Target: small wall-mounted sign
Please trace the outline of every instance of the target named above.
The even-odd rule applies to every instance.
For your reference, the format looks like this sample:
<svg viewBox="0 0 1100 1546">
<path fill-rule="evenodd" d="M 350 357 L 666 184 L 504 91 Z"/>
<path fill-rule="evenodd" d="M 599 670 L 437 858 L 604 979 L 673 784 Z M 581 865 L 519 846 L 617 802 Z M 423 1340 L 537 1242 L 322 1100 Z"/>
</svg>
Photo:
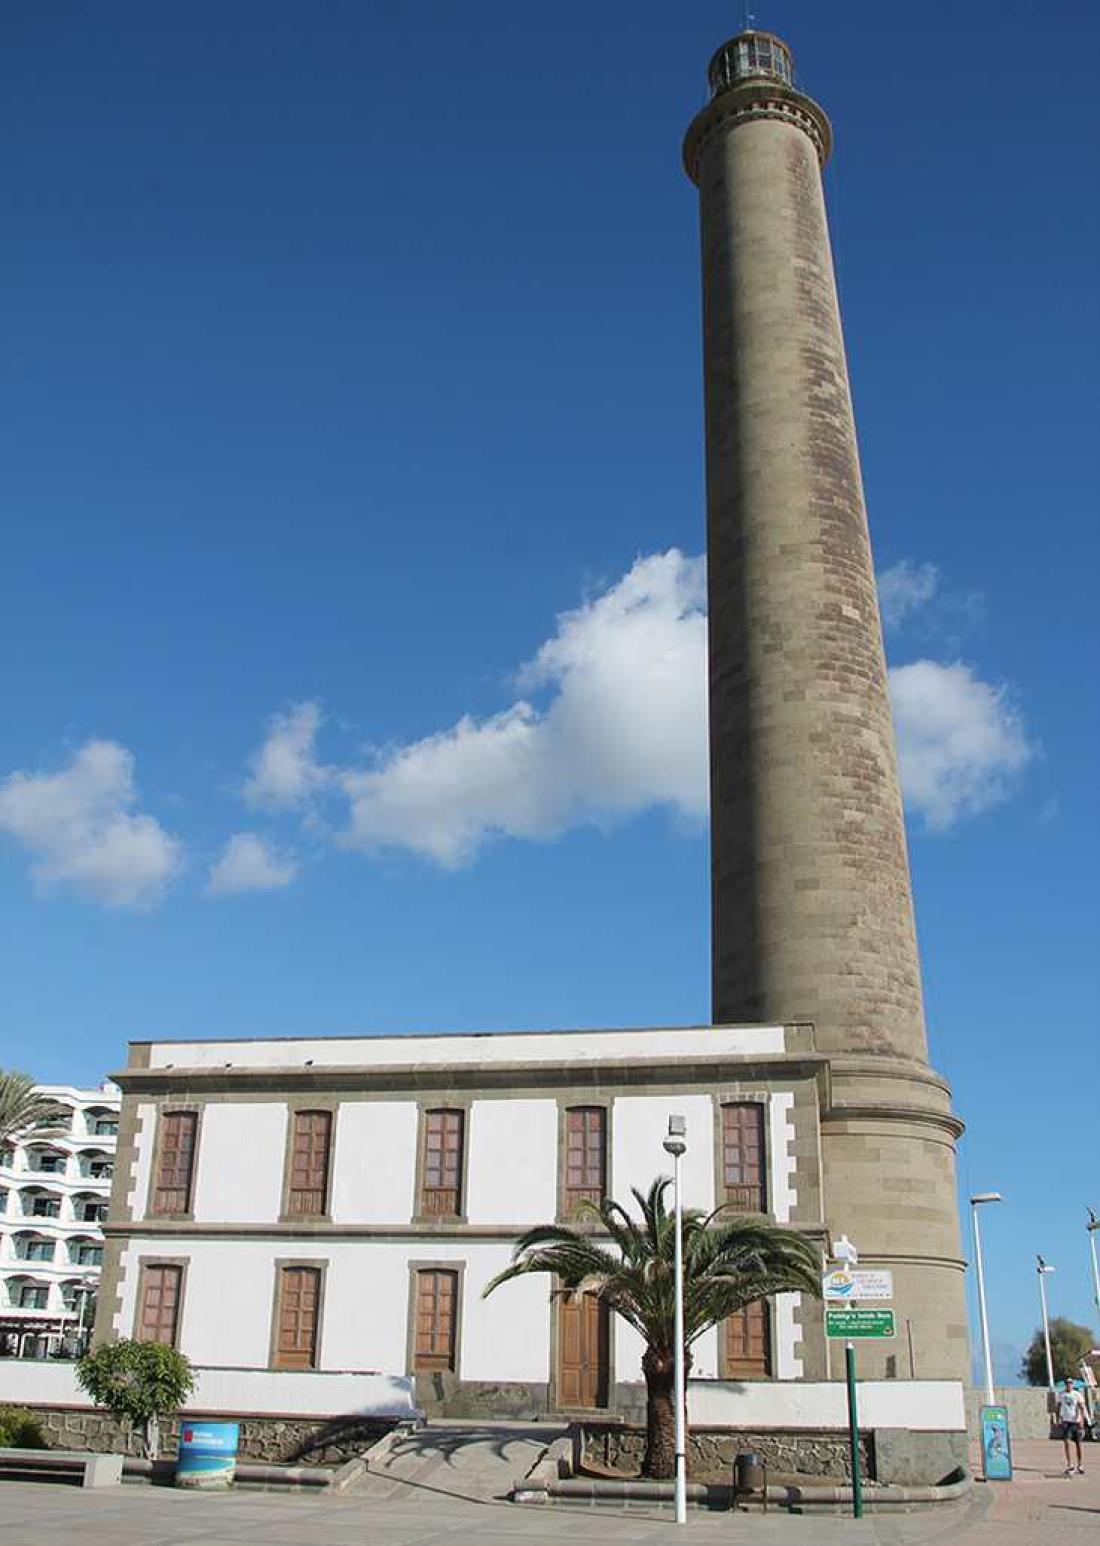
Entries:
<svg viewBox="0 0 1100 1546">
<path fill-rule="evenodd" d="M 889 1301 L 893 1299 L 893 1274 L 888 1270 L 840 1268 L 826 1273 L 823 1278 L 823 1293 L 826 1300 L 852 1302 L 868 1300 L 877 1301 Z"/>
</svg>

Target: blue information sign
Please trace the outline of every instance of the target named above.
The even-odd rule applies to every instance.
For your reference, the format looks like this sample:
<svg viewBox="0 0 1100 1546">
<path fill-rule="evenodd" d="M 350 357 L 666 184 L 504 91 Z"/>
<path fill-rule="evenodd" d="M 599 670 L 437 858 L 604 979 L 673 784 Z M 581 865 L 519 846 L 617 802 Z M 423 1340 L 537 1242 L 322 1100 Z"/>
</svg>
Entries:
<svg viewBox="0 0 1100 1546">
<path fill-rule="evenodd" d="M 1009 1481 L 1013 1478 L 1007 1407 L 1000 1405 L 984 1405 L 981 1409 L 981 1435 L 984 1477 L 988 1481 Z"/>
</svg>

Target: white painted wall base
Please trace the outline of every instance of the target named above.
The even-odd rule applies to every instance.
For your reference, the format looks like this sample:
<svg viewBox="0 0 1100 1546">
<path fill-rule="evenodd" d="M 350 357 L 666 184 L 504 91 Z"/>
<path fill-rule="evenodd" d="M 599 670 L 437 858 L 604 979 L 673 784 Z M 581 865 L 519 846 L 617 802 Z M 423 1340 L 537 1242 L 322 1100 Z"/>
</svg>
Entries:
<svg viewBox="0 0 1100 1546">
<path fill-rule="evenodd" d="M 712 1381 L 688 1381 L 688 1422 L 698 1426 L 757 1429 L 808 1428 L 836 1429 L 848 1427 L 846 1385 L 841 1382 L 743 1383 Z M 860 1428 L 900 1428 L 915 1431 L 966 1431 L 963 1385 L 959 1381 L 861 1381 L 858 1386 L 858 1411 Z"/>
<path fill-rule="evenodd" d="M 406 1418 L 414 1412 L 412 1381 L 408 1377 L 346 1372 L 312 1372 L 199 1368 L 196 1388 L 185 1411 L 223 1413 L 227 1415 L 275 1415 L 308 1417 L 367 1416 Z M 0 1404 L 92 1408 L 93 1404 L 76 1381 L 74 1364 L 12 1359 L 0 1361 Z"/>
</svg>

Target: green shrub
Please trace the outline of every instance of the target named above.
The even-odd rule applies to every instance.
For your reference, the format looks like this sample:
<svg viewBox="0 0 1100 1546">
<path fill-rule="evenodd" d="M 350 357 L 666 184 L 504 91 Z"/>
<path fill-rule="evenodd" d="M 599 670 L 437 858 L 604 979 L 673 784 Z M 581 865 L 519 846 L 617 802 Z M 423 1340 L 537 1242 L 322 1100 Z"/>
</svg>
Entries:
<svg viewBox="0 0 1100 1546">
<path fill-rule="evenodd" d="M 31 1449 L 43 1449 L 48 1447 L 44 1429 L 40 1418 L 27 1409 L 13 1406 L 0 1406 L 0 1447 L 15 1447 Z"/>
</svg>

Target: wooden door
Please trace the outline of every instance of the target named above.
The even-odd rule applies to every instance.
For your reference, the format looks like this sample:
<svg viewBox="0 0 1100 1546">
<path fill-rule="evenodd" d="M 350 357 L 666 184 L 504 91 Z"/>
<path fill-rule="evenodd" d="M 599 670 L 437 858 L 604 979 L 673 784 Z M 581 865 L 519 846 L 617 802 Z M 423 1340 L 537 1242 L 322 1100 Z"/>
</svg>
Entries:
<svg viewBox="0 0 1100 1546">
<path fill-rule="evenodd" d="M 289 1267 L 281 1269 L 275 1363 L 278 1368 L 315 1368 L 321 1275 L 320 1269 L 312 1267 Z"/>
<path fill-rule="evenodd" d="M 564 1408 L 594 1409 L 605 1407 L 608 1401 L 610 1362 L 610 1329 L 608 1309 L 593 1293 L 558 1299 L 558 1343 L 557 1406 Z"/>
<path fill-rule="evenodd" d="M 456 1326 L 458 1298 L 458 1273 L 453 1270 L 423 1269 L 416 1273 L 414 1369 L 418 1371 L 455 1370 Z"/>
</svg>

